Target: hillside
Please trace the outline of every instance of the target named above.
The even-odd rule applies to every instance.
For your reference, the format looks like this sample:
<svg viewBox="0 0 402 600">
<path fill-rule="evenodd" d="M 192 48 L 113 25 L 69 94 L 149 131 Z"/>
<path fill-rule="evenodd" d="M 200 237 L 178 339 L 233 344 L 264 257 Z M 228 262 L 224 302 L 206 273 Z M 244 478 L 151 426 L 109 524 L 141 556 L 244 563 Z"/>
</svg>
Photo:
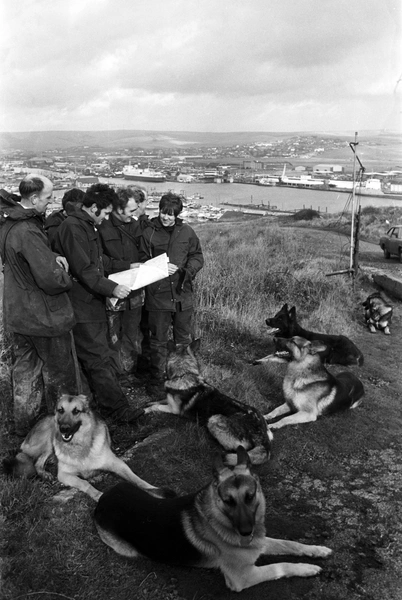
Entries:
<svg viewBox="0 0 402 600">
<path fill-rule="evenodd" d="M 202 360 L 206 380 L 228 394 L 256 406 L 265 413 L 282 403 L 282 385 L 286 366 L 274 363 L 254 366 L 253 361 L 273 351 L 272 337 L 266 333 L 265 318 L 274 314 L 284 301 L 297 305 L 299 318 L 306 328 L 324 331 L 349 335 L 366 356 L 363 367 L 328 367 L 332 373 L 351 369 L 362 381 L 366 391 L 361 407 L 321 418 L 316 422 L 290 426 L 275 432 L 271 460 L 257 469 L 267 501 L 267 535 L 330 546 L 334 554 L 327 560 L 306 560 L 323 566 L 323 572 L 315 578 L 293 578 L 263 583 L 240 593 L 241 600 L 258 600 L 267 597 L 277 600 L 400 600 L 402 592 L 401 435 L 402 431 L 400 357 L 402 302 L 395 301 L 391 335 L 371 334 L 365 326 L 361 302 L 374 288 L 366 276 L 358 277 L 354 291 L 346 276 L 326 277 L 348 254 L 347 238 L 334 231 L 271 226 L 265 219 L 245 223 L 197 224 L 207 264 L 198 276 L 198 326 L 202 341 Z M 236 596 L 226 589 L 222 575 L 216 571 L 164 565 L 140 558 L 133 560 L 116 555 L 100 541 L 93 524 L 94 501 L 78 492 L 65 504 L 53 500 L 62 487 L 58 482 L 24 481 L 11 482 L 0 476 L 4 532 L 1 552 L 4 576 L 4 598 L 83 598 L 90 600 L 232 600 Z M 167 484 L 180 493 L 188 493 L 208 483 L 217 447 L 201 426 L 172 415 L 145 415 L 134 428 L 111 427 L 114 450 L 125 458 L 136 473 L 154 483 Z M 8 379 L 0 379 L 3 412 L 0 429 L 3 457 L 20 442 L 10 431 L 10 391 Z M 395 258 L 385 262 L 378 244 L 361 243 L 361 265 L 381 266 L 400 272 L 401 266 Z M 143 385 L 127 390 L 133 403 L 140 404 L 149 401 Z M 97 479 L 94 485 L 103 491 L 117 481 L 110 474 Z M 268 564 L 279 559 L 266 557 L 257 564 Z"/>
<path fill-rule="evenodd" d="M 87 146 L 114 149 L 119 149 L 127 147 L 141 147 L 145 149 L 160 148 L 185 148 L 191 146 L 195 148 L 202 146 L 228 146 L 255 143 L 268 143 L 278 139 L 286 139 L 296 136 L 306 136 L 316 135 L 322 138 L 337 137 L 350 141 L 354 140 L 354 132 L 269 132 L 194 132 L 129 130 L 116 130 L 114 131 L 62 131 L 0 132 L 0 150 L 29 150 L 37 152 L 48 150 L 83 147 Z M 397 134 L 377 132 L 363 132 L 359 134 L 361 142 L 370 140 L 381 148 L 385 154 L 390 153 L 390 159 L 394 156 L 398 149 L 400 154 L 402 136 Z M 348 159 L 351 151 L 346 147 Z"/>
</svg>

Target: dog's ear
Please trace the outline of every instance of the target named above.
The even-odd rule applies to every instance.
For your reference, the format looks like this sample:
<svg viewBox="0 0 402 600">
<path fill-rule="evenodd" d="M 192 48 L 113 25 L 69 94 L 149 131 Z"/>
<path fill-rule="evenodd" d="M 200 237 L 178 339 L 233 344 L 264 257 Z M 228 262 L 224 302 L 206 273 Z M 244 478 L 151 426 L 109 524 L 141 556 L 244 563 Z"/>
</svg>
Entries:
<svg viewBox="0 0 402 600">
<path fill-rule="evenodd" d="M 244 467 L 249 468 L 251 463 L 250 464 L 250 459 L 248 453 L 243 446 L 239 445 L 237 448 L 237 467 L 242 466 L 246 466 Z"/>
<path fill-rule="evenodd" d="M 294 305 L 288 312 L 289 315 L 292 320 L 296 320 L 296 308 Z"/>
<path fill-rule="evenodd" d="M 217 453 L 214 459 L 213 470 L 214 479 L 215 479 L 217 485 L 227 478 L 232 475 L 232 470 L 228 466 L 224 464 L 223 460 L 223 456 L 221 453 Z"/>
<path fill-rule="evenodd" d="M 282 307 L 280 312 L 288 312 L 288 305 L 286 302 Z"/>
<path fill-rule="evenodd" d="M 310 353 L 312 354 L 316 354 L 320 352 L 323 352 L 327 350 L 327 345 L 321 341 L 317 340 L 312 340 L 310 343 Z"/>
</svg>

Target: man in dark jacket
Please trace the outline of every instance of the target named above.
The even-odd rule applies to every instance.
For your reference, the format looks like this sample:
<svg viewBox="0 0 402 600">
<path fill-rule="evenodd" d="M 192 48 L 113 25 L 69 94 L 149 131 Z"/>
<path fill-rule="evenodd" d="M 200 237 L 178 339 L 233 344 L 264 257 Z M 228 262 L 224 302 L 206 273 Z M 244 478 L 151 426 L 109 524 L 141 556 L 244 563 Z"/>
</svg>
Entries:
<svg viewBox="0 0 402 600">
<path fill-rule="evenodd" d="M 43 227 L 43 218 L 47 207 L 52 198 L 53 186 L 49 179 L 35 174 L 26 176 L 21 182 L 19 188 L 21 197 L 20 202 L 2 195 L 1 210 L 0 249 L 4 270 L 4 290 L 3 307 L 5 330 L 11 333 L 14 359 L 12 371 L 15 430 L 18 435 L 26 435 L 40 411 L 43 392 L 45 396 L 47 411 L 52 413 L 60 392 L 77 393 L 77 382 L 72 351 L 70 333 L 75 322 L 72 306 L 67 293 L 72 285 L 68 272 L 68 264 L 64 258 L 51 251 Z"/>
<path fill-rule="evenodd" d="M 159 206 L 159 216 L 153 220 L 154 227 L 145 230 L 140 240 L 140 258 L 142 262 L 160 255 L 166 252 L 169 260 L 168 268 L 169 276 L 146 287 L 145 306 L 149 315 L 149 326 L 151 334 L 151 374 L 157 390 L 164 378 L 167 352 L 167 345 L 170 327 L 173 326 L 173 337 L 176 344 L 187 344 L 191 342 L 193 307 L 193 289 L 192 282 L 196 274 L 203 267 L 203 256 L 199 240 L 193 229 L 178 217 L 183 207 L 180 196 L 169 193 L 162 196 Z"/>
<path fill-rule="evenodd" d="M 147 198 L 143 190 L 138 187 L 128 187 L 118 191 L 113 200 L 113 209 L 109 219 L 103 221 L 99 228 L 104 254 L 115 260 L 114 268 L 118 265 L 118 260 L 135 265 L 140 266 L 138 245 L 143 230 L 152 225 L 148 217 L 145 213 Z M 137 359 L 141 351 L 141 338 L 140 325 L 144 300 L 144 289 L 132 291 L 126 299 L 119 301 L 115 304 L 107 301 L 107 312 L 110 342 L 118 353 L 122 376 L 133 375 L 137 368 Z"/>
<path fill-rule="evenodd" d="M 62 200 L 62 209 L 53 211 L 45 220 L 44 228 L 49 240 L 50 245 L 53 249 L 53 242 L 57 230 L 60 225 L 67 217 L 70 213 L 74 212 L 75 206 L 81 206 L 83 198 L 85 194 L 83 190 L 77 188 L 73 188 L 64 193 Z"/>
<path fill-rule="evenodd" d="M 102 221 L 110 215 L 115 194 L 114 190 L 105 184 L 95 184 L 88 189 L 83 200 L 83 206 L 79 208 L 62 223 L 56 232 L 55 247 L 67 257 L 73 279 L 73 286 L 70 294 L 77 323 L 73 331 L 77 354 L 100 409 L 104 415 L 123 423 L 131 422 L 137 419 L 140 412 L 130 408 L 126 397 L 118 381 L 113 358 L 114 352 L 109 346 L 105 303 L 106 297 L 114 297 L 120 300 L 126 298 L 131 291 L 129 287 L 117 284 L 105 276 L 105 272 L 109 273 L 130 268 L 129 260 L 116 263 L 103 254 L 99 237 L 98 228 Z"/>
</svg>

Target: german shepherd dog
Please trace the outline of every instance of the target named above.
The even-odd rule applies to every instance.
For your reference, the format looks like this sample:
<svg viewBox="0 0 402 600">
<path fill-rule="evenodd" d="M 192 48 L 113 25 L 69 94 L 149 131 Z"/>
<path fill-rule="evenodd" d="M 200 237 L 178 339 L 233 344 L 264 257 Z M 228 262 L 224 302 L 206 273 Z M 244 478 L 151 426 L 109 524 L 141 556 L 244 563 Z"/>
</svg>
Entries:
<svg viewBox="0 0 402 600">
<path fill-rule="evenodd" d="M 332 552 L 329 548 L 270 538 L 265 536 L 265 500 L 257 475 L 250 470 L 250 462 L 246 451 L 240 446 L 237 450 L 237 464 L 232 468 L 223 465 L 222 460 L 216 462 L 212 483 L 194 493 L 170 499 L 156 499 L 128 483 L 123 482 L 106 491 L 97 504 L 94 515 L 97 529 L 102 541 L 123 556 L 132 557 L 143 556 L 152 560 L 179 565 L 218 569 L 223 573 L 227 587 L 233 591 L 239 591 L 265 581 L 294 576 L 307 577 L 317 575 L 322 568 L 313 564 L 282 562 L 256 568 L 255 563 L 259 555 L 289 555 L 327 558 Z"/>
<path fill-rule="evenodd" d="M 78 489 L 97 501 L 102 494 L 85 480 L 99 471 L 109 471 L 150 492 L 164 497 L 166 491 L 151 485 L 132 472 L 128 465 L 113 453 L 110 446 L 111 441 L 106 423 L 90 409 L 89 402 L 86 396 L 63 394 L 57 402 L 54 416 L 50 415 L 39 421 L 28 434 L 20 447 L 20 451 L 14 458 L 3 461 L 5 471 L 15 476 L 25 476 L 29 477 L 38 475 L 47 481 L 53 477 L 45 469 L 45 463 L 54 454 L 57 459 L 57 478 L 64 485 Z"/>
<path fill-rule="evenodd" d="M 206 426 L 210 433 L 227 452 L 226 458 L 227 464 L 236 464 L 236 449 L 240 444 L 248 451 L 252 464 L 261 464 L 269 458 L 272 436 L 261 413 L 255 408 L 226 395 L 204 381 L 200 371 L 200 366 L 196 354 L 200 346 L 200 338 L 187 345 L 177 347 L 169 343 L 166 368 L 167 378 L 164 385 L 167 395 L 167 403 L 154 403 L 145 408 L 145 412 L 160 411 L 190 418 Z"/>
<path fill-rule="evenodd" d="M 274 341 L 276 346 L 277 337 L 289 339 L 298 336 L 311 341 L 316 340 L 325 343 L 325 349 L 320 354 L 322 361 L 330 364 L 351 365 L 355 364 L 361 366 L 364 364 L 364 357 L 362 353 L 350 339 L 342 335 L 332 335 L 315 332 L 304 329 L 297 323 L 295 306 L 288 310 L 288 305 L 284 304 L 277 314 L 274 317 L 266 319 L 266 323 L 269 328 L 269 333 L 274 334 Z M 272 355 L 254 361 L 254 364 L 259 364 L 265 362 L 270 361 Z"/>
<path fill-rule="evenodd" d="M 393 311 L 393 307 L 390 303 L 389 299 L 381 292 L 375 292 L 367 297 L 367 299 L 361 304 L 365 309 L 365 318 L 368 328 L 371 333 L 375 333 L 379 330 L 385 332 L 383 333 L 390 336 L 390 331 L 389 327 L 392 319 Z"/>
<path fill-rule="evenodd" d="M 363 384 L 354 374 L 348 371 L 333 375 L 324 367 L 319 355 L 324 349 L 324 344 L 317 340 L 309 341 L 297 336 L 290 339 L 278 338 L 278 355 L 284 360 L 290 359 L 283 383 L 283 392 L 286 402 L 264 416 L 267 421 L 286 414 L 293 413 L 268 426 L 272 429 L 278 429 L 288 425 L 315 421 L 319 416 L 332 413 L 344 409 L 351 409 L 358 406 L 364 393 Z"/>
</svg>

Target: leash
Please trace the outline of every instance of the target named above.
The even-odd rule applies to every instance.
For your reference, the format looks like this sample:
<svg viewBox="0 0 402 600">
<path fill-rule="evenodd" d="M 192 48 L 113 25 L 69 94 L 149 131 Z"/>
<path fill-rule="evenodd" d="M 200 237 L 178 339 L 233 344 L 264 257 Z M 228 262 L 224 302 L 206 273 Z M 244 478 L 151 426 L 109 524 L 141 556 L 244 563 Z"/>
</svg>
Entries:
<svg viewBox="0 0 402 600">
<path fill-rule="evenodd" d="M 83 393 L 83 388 L 81 379 L 78 359 L 76 349 L 74 338 L 72 330 L 70 330 L 71 346 L 72 353 L 74 365 L 75 374 L 77 390 L 77 394 L 80 395 Z"/>
</svg>

